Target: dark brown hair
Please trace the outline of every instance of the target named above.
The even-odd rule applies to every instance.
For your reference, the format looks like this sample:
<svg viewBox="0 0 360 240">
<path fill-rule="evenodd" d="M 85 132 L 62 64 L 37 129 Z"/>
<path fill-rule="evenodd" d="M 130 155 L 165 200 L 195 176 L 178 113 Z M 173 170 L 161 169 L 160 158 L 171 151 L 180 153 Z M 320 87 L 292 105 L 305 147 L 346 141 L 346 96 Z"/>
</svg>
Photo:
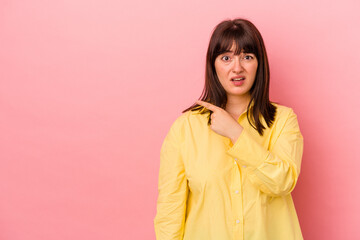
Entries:
<svg viewBox="0 0 360 240">
<path fill-rule="evenodd" d="M 205 85 L 201 95 L 200 100 L 205 101 L 222 108 L 225 109 L 227 101 L 227 95 L 217 76 L 214 63 L 217 56 L 231 49 L 234 42 L 236 47 L 234 54 L 239 54 L 242 50 L 246 53 L 254 53 L 258 61 L 258 65 L 255 80 L 250 90 L 251 99 L 247 107 L 247 118 L 251 126 L 258 131 L 261 136 L 265 128 L 260 121 L 261 114 L 269 128 L 272 124 L 276 114 L 276 106 L 269 101 L 269 90 L 270 76 L 268 59 L 264 43 L 260 33 L 253 23 L 246 19 L 237 18 L 233 20 L 225 20 L 219 23 L 215 28 L 210 39 L 206 58 L 205 81 Z M 194 111 L 202 109 L 204 107 L 196 103 L 184 110 L 183 113 L 189 110 Z M 208 125 L 211 125 L 211 118 L 212 110 L 204 109 L 201 114 L 209 112 L 208 119 Z M 255 104 L 250 108 L 252 102 Z M 255 126 L 251 123 L 254 122 Z"/>
</svg>

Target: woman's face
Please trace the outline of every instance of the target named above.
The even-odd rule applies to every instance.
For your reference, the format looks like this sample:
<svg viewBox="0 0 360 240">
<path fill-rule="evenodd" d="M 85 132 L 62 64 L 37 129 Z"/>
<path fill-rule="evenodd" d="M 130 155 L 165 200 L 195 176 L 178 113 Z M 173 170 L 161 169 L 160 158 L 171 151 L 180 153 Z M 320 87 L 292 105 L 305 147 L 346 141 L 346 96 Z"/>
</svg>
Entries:
<svg viewBox="0 0 360 240">
<path fill-rule="evenodd" d="M 242 95 L 245 96 L 250 94 L 249 90 L 250 90 L 255 80 L 258 63 L 255 54 L 251 53 L 247 53 L 241 52 L 240 55 L 234 55 L 235 46 L 233 45 L 229 52 L 221 54 L 215 59 L 215 67 L 218 78 L 223 87 L 227 93 L 228 97 L 230 95 L 238 96 Z"/>
</svg>

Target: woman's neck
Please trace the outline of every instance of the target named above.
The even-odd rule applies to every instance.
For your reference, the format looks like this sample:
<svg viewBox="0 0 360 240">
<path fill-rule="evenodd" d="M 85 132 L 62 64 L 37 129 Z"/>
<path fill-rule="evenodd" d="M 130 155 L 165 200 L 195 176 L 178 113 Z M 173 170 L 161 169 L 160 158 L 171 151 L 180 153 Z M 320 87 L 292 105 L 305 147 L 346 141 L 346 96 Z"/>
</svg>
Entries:
<svg viewBox="0 0 360 240">
<path fill-rule="evenodd" d="M 228 96 L 227 102 L 225 110 L 237 120 L 238 117 L 246 110 L 248 105 L 250 101 L 250 95 L 245 95 L 247 96 Z"/>
</svg>

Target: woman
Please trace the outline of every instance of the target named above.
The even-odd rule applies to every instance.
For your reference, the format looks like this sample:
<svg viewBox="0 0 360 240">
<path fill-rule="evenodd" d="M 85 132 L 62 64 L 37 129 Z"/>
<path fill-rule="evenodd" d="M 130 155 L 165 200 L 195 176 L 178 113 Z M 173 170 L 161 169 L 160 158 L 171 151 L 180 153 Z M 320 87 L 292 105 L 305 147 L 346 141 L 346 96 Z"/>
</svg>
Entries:
<svg viewBox="0 0 360 240">
<path fill-rule="evenodd" d="M 269 66 L 263 40 L 257 28 L 247 19 L 235 19 L 221 22 L 215 28 L 208 47 L 206 62 L 205 86 L 201 99 L 182 113 L 172 125 L 161 147 L 157 208 L 154 224 L 157 240 L 183 239 L 188 240 L 295 240 L 303 239 L 297 215 L 291 195 L 299 177 L 303 148 L 303 137 L 300 131 L 296 115 L 292 108 L 269 101 Z"/>
</svg>

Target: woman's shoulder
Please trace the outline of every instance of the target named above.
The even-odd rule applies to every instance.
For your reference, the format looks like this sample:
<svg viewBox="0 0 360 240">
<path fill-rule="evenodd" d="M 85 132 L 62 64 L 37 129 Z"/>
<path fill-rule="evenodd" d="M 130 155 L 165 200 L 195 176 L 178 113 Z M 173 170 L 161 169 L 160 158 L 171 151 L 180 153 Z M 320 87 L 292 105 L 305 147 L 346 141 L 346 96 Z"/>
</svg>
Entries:
<svg viewBox="0 0 360 240">
<path fill-rule="evenodd" d="M 187 111 L 177 115 L 173 121 L 171 125 L 171 128 L 175 128 L 178 129 L 183 127 L 186 122 L 188 122 L 190 117 L 190 115 L 192 115 L 191 111 Z"/>
<path fill-rule="evenodd" d="M 207 118 L 208 114 L 204 113 L 205 114 L 200 114 L 201 110 L 192 110 L 194 111 L 189 110 L 184 112 L 183 112 L 176 117 L 172 124 L 172 128 L 180 129 L 184 130 L 184 128 L 188 128 L 195 127 L 197 123 L 201 123 L 200 124 L 207 120 Z"/>
<path fill-rule="evenodd" d="M 204 107 L 197 109 L 189 110 L 183 113 L 182 114 L 183 118 L 187 120 L 189 123 L 200 122 L 208 121 L 209 111 L 203 111 L 206 109 Z"/>
<path fill-rule="evenodd" d="M 176 118 L 175 122 L 177 122 L 177 124 L 182 125 L 191 122 L 200 118 L 206 118 L 206 114 L 200 114 L 200 110 L 196 110 L 190 111 L 192 110 L 187 110 L 187 111 L 182 113 Z"/>
<path fill-rule="evenodd" d="M 286 124 L 294 121 L 295 119 L 297 122 L 297 115 L 294 111 L 293 108 L 287 105 L 284 105 L 272 102 L 277 108 L 277 111 L 274 124 L 274 127 L 279 127 L 280 129 Z"/>
<path fill-rule="evenodd" d="M 277 110 L 276 110 L 278 117 L 282 117 L 286 116 L 285 117 L 290 115 L 291 114 L 295 114 L 293 108 L 289 106 L 285 105 L 279 103 L 271 102 L 275 107 L 276 105 Z"/>
</svg>

